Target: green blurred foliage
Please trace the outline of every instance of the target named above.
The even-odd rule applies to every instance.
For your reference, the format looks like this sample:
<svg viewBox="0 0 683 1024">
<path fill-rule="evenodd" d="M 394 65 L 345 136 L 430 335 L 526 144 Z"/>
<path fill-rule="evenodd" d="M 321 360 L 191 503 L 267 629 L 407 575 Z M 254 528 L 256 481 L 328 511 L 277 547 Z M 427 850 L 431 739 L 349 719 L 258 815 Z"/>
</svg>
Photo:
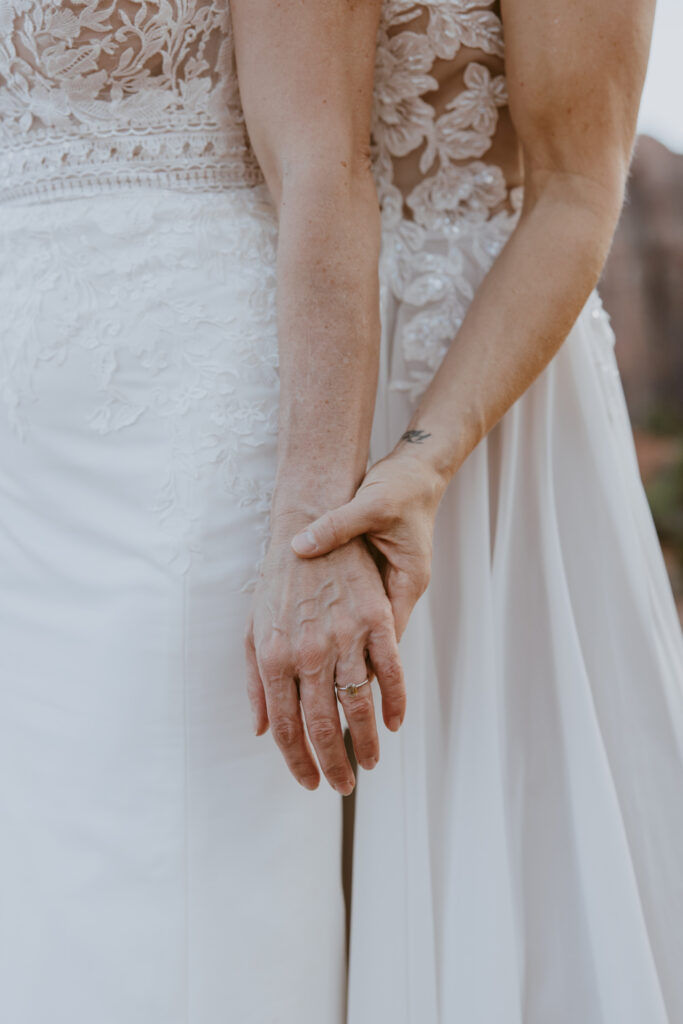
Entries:
<svg viewBox="0 0 683 1024">
<path fill-rule="evenodd" d="M 647 495 L 658 532 L 663 544 L 667 546 L 676 554 L 679 564 L 683 565 L 683 437 L 681 435 L 677 458 L 661 469 L 647 487 Z"/>
</svg>

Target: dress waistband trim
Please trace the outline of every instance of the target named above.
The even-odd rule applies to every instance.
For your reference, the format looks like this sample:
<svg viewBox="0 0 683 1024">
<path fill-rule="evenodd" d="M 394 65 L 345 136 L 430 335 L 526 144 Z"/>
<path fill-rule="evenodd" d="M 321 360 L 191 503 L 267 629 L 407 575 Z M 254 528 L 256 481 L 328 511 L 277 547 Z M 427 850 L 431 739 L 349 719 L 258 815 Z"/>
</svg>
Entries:
<svg viewBox="0 0 683 1024">
<path fill-rule="evenodd" d="M 144 130 L 106 133 L 89 131 L 81 136 L 63 135 L 25 135 L 19 144 L 0 139 L 0 202 L 30 198 L 47 199 L 65 195 L 84 194 L 134 186 L 180 187 L 193 190 L 221 190 L 238 187 L 252 187 L 265 181 L 260 167 L 242 132 L 213 131 L 202 128 L 194 131 L 185 127 L 180 131 L 161 131 Z"/>
</svg>

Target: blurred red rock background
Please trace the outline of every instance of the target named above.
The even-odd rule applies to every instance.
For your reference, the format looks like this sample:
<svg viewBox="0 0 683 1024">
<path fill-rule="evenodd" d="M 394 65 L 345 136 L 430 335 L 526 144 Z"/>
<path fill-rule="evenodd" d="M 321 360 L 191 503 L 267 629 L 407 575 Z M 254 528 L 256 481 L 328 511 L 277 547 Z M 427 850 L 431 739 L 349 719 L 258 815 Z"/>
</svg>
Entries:
<svg viewBox="0 0 683 1024">
<path fill-rule="evenodd" d="M 643 477 L 683 622 L 683 154 L 674 153 L 656 139 L 640 134 L 634 153 L 623 211 L 599 287 L 616 335 L 616 352 L 633 427 Z"/>
</svg>

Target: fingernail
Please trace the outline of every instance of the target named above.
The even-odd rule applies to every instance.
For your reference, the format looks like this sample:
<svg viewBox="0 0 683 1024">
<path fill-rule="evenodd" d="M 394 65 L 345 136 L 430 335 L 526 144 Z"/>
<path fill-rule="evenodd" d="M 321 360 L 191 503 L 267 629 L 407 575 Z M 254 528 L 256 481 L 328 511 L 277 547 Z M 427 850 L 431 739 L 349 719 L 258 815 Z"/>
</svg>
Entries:
<svg viewBox="0 0 683 1024">
<path fill-rule="evenodd" d="M 390 718 L 388 722 L 388 728 L 392 731 L 396 731 L 400 728 L 401 724 L 401 717 L 397 715 Z"/>
<path fill-rule="evenodd" d="M 295 536 L 290 544 L 296 553 L 305 554 L 313 553 L 317 548 L 317 544 L 314 536 L 311 530 L 305 530 Z"/>
<path fill-rule="evenodd" d="M 366 770 L 371 770 L 375 768 L 378 763 L 378 759 L 375 757 L 371 757 L 362 762 L 362 767 Z"/>
<path fill-rule="evenodd" d="M 314 790 L 318 787 L 319 781 L 318 776 L 305 776 L 301 781 L 305 788 L 309 790 Z"/>
<path fill-rule="evenodd" d="M 343 784 L 341 783 L 336 785 L 335 788 L 338 793 L 343 796 L 348 796 L 353 791 L 354 785 L 354 781 L 349 781 Z"/>
</svg>

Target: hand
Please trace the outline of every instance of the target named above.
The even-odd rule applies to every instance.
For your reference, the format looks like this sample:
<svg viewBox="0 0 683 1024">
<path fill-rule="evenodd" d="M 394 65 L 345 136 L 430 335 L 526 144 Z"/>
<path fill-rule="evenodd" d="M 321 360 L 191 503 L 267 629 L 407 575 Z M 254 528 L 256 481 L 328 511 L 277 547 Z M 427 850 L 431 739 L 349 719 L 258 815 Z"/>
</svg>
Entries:
<svg viewBox="0 0 683 1024">
<path fill-rule="evenodd" d="M 376 675 L 382 694 L 382 712 L 385 723 L 393 732 L 399 728 L 405 712 L 405 689 L 390 605 L 366 542 L 358 540 L 323 558 L 307 562 L 295 556 L 290 545 L 292 533 L 302 524 L 300 515 L 294 525 L 279 524 L 265 558 L 254 598 L 246 639 L 249 695 L 257 734 L 265 733 L 269 723 L 275 740 L 295 778 L 308 789 L 315 789 L 321 778 L 303 727 L 302 709 L 308 733 L 322 769 L 330 784 L 344 796 L 351 792 L 355 782 L 344 744 L 334 681 L 343 686 Z M 371 688 L 368 683 L 355 694 L 339 693 L 359 765 L 368 769 L 375 766 L 380 754 Z"/>
<path fill-rule="evenodd" d="M 298 555 L 310 559 L 324 555 L 363 535 L 375 550 L 378 564 L 393 611 L 396 635 L 400 639 L 415 604 L 427 587 L 430 579 L 433 529 L 437 509 L 447 482 L 422 458 L 409 452 L 404 445 L 371 467 L 352 500 L 336 509 L 326 512 L 293 538 L 290 545 Z"/>
</svg>

